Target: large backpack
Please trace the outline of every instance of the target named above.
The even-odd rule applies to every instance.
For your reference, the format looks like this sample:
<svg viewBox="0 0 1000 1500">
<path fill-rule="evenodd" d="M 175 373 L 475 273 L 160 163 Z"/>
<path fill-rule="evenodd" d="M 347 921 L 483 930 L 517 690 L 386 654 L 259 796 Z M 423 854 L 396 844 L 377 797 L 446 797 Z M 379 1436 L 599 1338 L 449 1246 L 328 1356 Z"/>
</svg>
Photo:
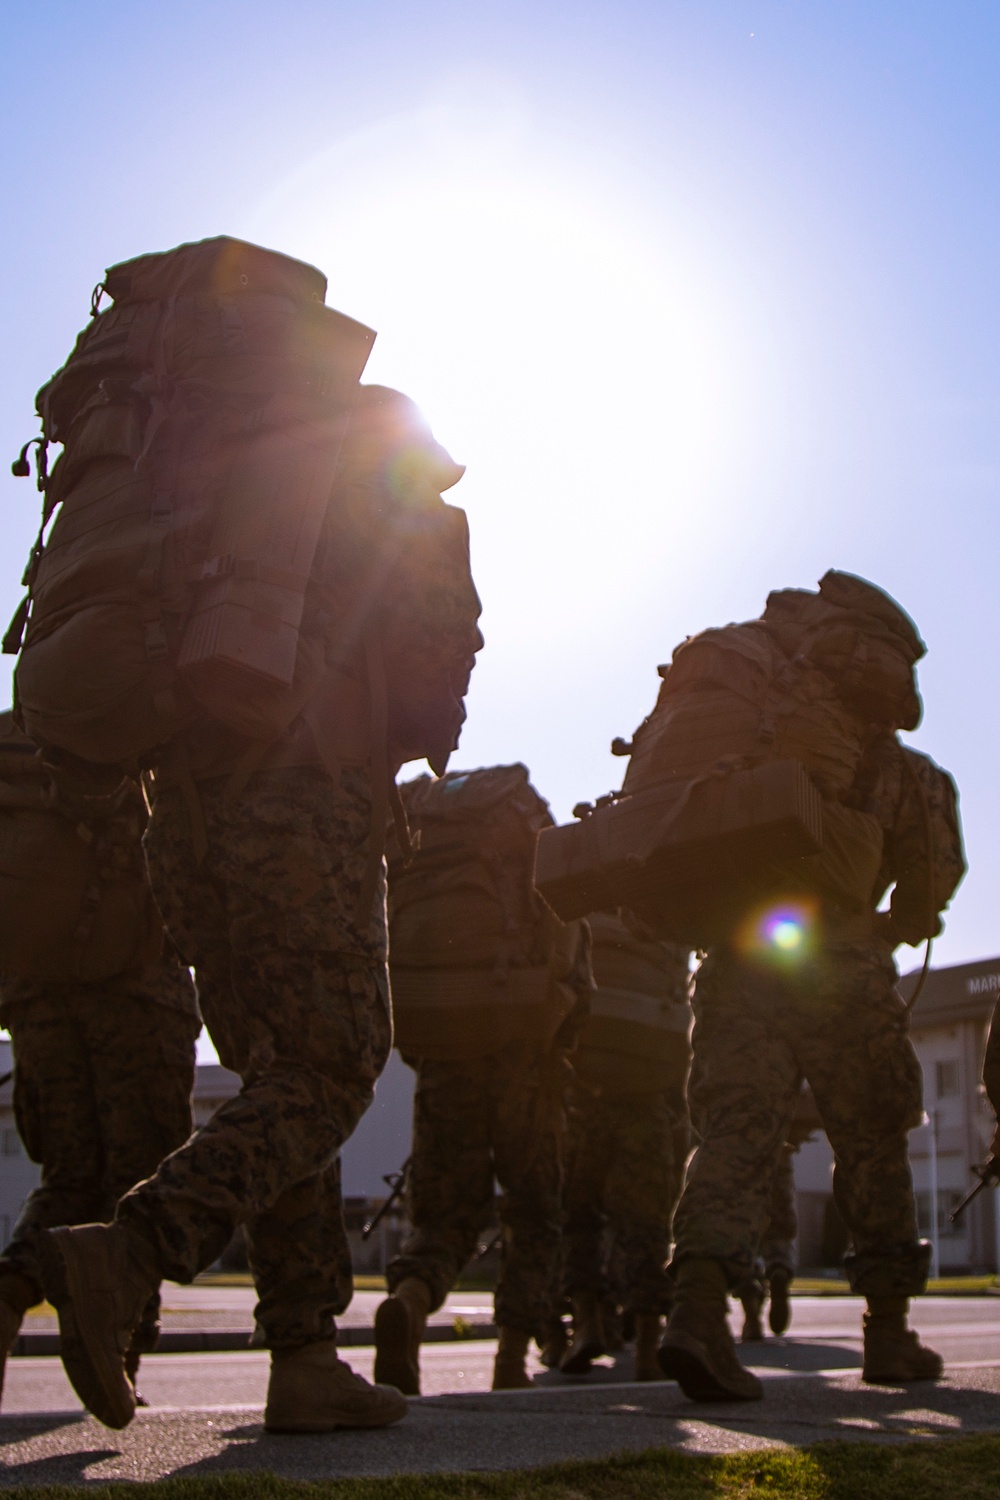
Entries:
<svg viewBox="0 0 1000 1500">
<path fill-rule="evenodd" d="M 822 899 L 854 917 L 871 911 L 883 848 L 882 828 L 856 787 L 866 741 L 873 726 L 915 725 L 921 712 L 912 668 L 925 649 L 910 619 L 890 597 L 861 578 L 831 570 L 821 581 L 818 595 L 791 589 L 770 595 L 763 619 L 703 632 L 677 647 L 671 665 L 659 668 L 662 683 L 655 708 L 629 742 L 615 740 L 612 751 L 631 758 L 621 791 L 576 808 L 581 821 L 540 834 L 536 866 L 537 885 L 566 919 L 597 909 L 631 908 L 662 938 L 704 948 L 728 936 L 766 902 L 788 898 Z"/>
<path fill-rule="evenodd" d="M 818 593 L 787 589 L 770 594 L 762 619 L 705 631 L 679 645 L 669 666 L 659 667 L 662 684 L 655 709 L 637 731 L 630 746 L 617 746 L 631 757 L 622 790 L 628 792 L 671 779 L 695 778 L 708 772 L 784 760 L 798 760 L 827 801 L 842 802 L 855 780 L 871 723 L 914 728 L 921 714 L 912 667 L 926 650 L 910 619 L 895 601 L 871 583 L 832 569 L 821 579 Z"/>
<path fill-rule="evenodd" d="M 42 529 L 25 574 L 29 594 L 4 642 L 5 651 L 22 650 L 15 677 L 17 710 L 31 738 L 96 763 L 125 763 L 142 758 L 205 713 L 250 739 L 266 742 L 281 735 L 315 691 L 331 664 L 363 656 L 377 616 L 381 672 L 402 698 L 396 717 L 421 736 L 430 712 L 419 698 L 427 674 L 455 679 L 447 716 L 454 721 L 478 605 L 469 576 L 465 516 L 433 495 L 374 496 L 342 518 L 332 514 L 331 494 L 374 333 L 324 305 L 325 277 L 310 266 L 225 236 L 115 266 L 100 289 L 114 300 L 81 335 L 68 362 L 37 395 L 42 427 L 36 466 L 44 497 Z M 418 669 L 406 640 L 416 618 L 435 637 L 443 577 L 461 607 L 464 647 Z M 48 443 L 65 445 L 51 475 L 44 460 Z M 434 722 L 431 749 L 439 759 L 448 733 Z M 25 452 L 14 471 L 28 472 Z"/>
<path fill-rule="evenodd" d="M 637 937 L 619 917 L 606 913 L 592 913 L 588 918 L 592 939 L 592 960 L 596 991 L 591 995 L 590 1014 L 582 1027 L 572 1061 L 575 1073 L 582 1083 L 613 1093 L 629 1093 L 664 1088 L 682 1090 L 690 1059 L 689 1034 L 692 1016 L 689 998 L 689 952 L 683 946 Z"/>
<path fill-rule="evenodd" d="M 409 863 L 390 845 L 388 894 L 391 973 L 397 1044 L 406 1055 L 457 1058 L 488 1054 L 516 1040 L 547 1046 L 590 987 L 588 934 L 584 923 L 562 923 L 534 890 L 532 876 L 536 831 L 553 823 L 547 805 L 531 785 L 526 767 L 519 764 L 449 774 L 435 780 L 425 776 L 400 787 L 404 804 L 419 844 Z"/>
<path fill-rule="evenodd" d="M 19 978 L 55 982 L 98 982 L 143 966 L 160 955 L 164 933 L 148 887 L 140 841 L 147 814 L 137 785 L 125 781 L 106 799 L 81 798 L 74 803 L 53 781 L 32 743 L 15 728 L 9 711 L 0 716 L 0 971 Z"/>
<path fill-rule="evenodd" d="M 791 652 L 765 620 L 704 631 L 678 647 L 669 666 L 659 668 L 662 682 L 655 709 L 637 731 L 630 746 L 615 746 L 631 755 L 621 794 L 635 794 L 669 781 L 696 782 L 775 762 L 798 762 L 822 795 L 822 852 L 794 862 L 773 886 L 788 893 L 817 892 L 856 910 L 869 905 L 882 856 L 882 831 L 876 816 L 850 804 L 850 794 L 863 757 L 870 722 L 846 700 L 835 679 L 803 651 Z M 808 633 L 800 621 L 797 640 L 801 643 Z"/>
</svg>

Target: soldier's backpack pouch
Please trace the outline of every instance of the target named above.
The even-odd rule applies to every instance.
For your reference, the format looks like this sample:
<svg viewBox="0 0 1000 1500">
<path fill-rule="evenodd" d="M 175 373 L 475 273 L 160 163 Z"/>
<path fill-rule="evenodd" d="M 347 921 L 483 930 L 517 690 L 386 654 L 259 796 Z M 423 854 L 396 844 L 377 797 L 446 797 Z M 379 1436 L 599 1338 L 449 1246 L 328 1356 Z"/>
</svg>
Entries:
<svg viewBox="0 0 1000 1500">
<path fill-rule="evenodd" d="M 114 808 L 99 816 L 83 817 L 61 810 L 58 790 L 38 760 L 34 746 L 12 726 L 10 712 L 0 716 L 0 971 L 30 980 L 56 982 L 95 982 L 108 979 L 156 958 L 162 945 L 162 925 L 147 885 L 140 842 L 146 816 L 141 797 L 135 785 L 123 787 Z"/>
</svg>

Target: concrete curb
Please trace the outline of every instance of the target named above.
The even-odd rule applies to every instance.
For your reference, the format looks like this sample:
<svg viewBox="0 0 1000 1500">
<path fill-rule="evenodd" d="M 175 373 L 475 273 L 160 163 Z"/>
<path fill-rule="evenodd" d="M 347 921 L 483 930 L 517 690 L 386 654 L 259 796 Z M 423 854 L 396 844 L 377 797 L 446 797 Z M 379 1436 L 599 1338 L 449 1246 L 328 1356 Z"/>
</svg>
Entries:
<svg viewBox="0 0 1000 1500">
<path fill-rule="evenodd" d="M 161 1331 L 156 1353 L 177 1353 L 251 1351 L 251 1332 L 245 1329 L 217 1330 L 168 1330 Z M 451 1325 L 431 1325 L 426 1330 L 423 1341 L 430 1343 L 446 1343 L 497 1338 L 497 1325 L 490 1323 L 468 1322 L 461 1334 Z M 21 1332 L 10 1351 L 12 1356 L 57 1356 L 61 1351 L 59 1332 Z M 365 1347 L 374 1345 L 374 1327 L 348 1326 L 338 1329 L 337 1344 L 341 1347 Z"/>
</svg>

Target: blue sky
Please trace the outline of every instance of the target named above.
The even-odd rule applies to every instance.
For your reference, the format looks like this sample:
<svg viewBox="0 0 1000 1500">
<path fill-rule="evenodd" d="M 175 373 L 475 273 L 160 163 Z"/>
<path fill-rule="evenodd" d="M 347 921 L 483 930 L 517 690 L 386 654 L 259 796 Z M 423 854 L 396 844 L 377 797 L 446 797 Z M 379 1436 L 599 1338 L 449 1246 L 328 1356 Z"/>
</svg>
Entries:
<svg viewBox="0 0 1000 1500">
<path fill-rule="evenodd" d="M 226 231 L 314 260 L 330 276 L 329 302 L 379 330 L 370 375 L 410 391 L 468 473 L 453 497 L 469 511 L 486 638 L 458 765 L 524 759 L 558 813 L 619 783 L 610 738 L 629 733 L 654 700 L 657 665 L 688 632 L 757 613 L 770 587 L 812 585 L 829 565 L 859 571 L 888 587 L 915 617 L 931 650 L 920 672 L 927 713 L 913 740 L 953 771 L 961 788 L 971 868 L 935 957 L 949 963 L 1000 952 L 995 906 L 1000 860 L 995 653 L 1000 319 L 997 294 L 1000 8 L 986 3 L 659 0 L 654 4 L 251 3 L 7 3 L 2 9 L 2 337 L 0 436 L 10 457 L 33 432 L 33 392 L 65 358 L 105 266 L 131 255 Z M 5 475 L 1 476 L 0 614 L 14 611 L 21 565 L 36 524 L 34 489 Z"/>
</svg>

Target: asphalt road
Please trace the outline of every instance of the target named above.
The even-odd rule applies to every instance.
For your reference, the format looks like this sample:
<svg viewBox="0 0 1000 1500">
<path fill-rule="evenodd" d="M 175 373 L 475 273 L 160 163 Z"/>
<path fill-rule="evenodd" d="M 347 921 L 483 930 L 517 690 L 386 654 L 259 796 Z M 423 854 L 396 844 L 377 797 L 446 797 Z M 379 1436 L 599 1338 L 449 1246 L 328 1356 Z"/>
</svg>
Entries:
<svg viewBox="0 0 1000 1500">
<path fill-rule="evenodd" d="M 144 1360 L 140 1383 L 151 1404 L 124 1433 L 111 1433 L 82 1413 L 56 1359 L 27 1357 L 10 1361 L 0 1426 L 0 1484 L 63 1483 L 263 1469 L 294 1477 L 507 1468 L 668 1445 L 690 1452 L 715 1452 L 844 1437 L 893 1442 L 1000 1429 L 1000 1298 L 939 1298 L 918 1302 L 915 1323 L 950 1363 L 945 1382 L 899 1390 L 865 1388 L 858 1379 L 861 1304 L 853 1298 L 796 1298 L 791 1336 L 744 1348 L 744 1355 L 766 1382 L 766 1400 L 748 1405 L 694 1406 L 671 1383 L 633 1384 L 628 1354 L 573 1382 L 539 1370 L 535 1389 L 521 1393 L 488 1393 L 494 1344 L 480 1340 L 428 1346 L 423 1353 L 424 1394 L 399 1426 L 384 1432 L 289 1438 L 264 1435 L 260 1421 L 267 1379 L 267 1355 L 255 1353 L 150 1356 Z M 354 1368 L 371 1375 L 372 1350 L 348 1350 Z"/>
</svg>

